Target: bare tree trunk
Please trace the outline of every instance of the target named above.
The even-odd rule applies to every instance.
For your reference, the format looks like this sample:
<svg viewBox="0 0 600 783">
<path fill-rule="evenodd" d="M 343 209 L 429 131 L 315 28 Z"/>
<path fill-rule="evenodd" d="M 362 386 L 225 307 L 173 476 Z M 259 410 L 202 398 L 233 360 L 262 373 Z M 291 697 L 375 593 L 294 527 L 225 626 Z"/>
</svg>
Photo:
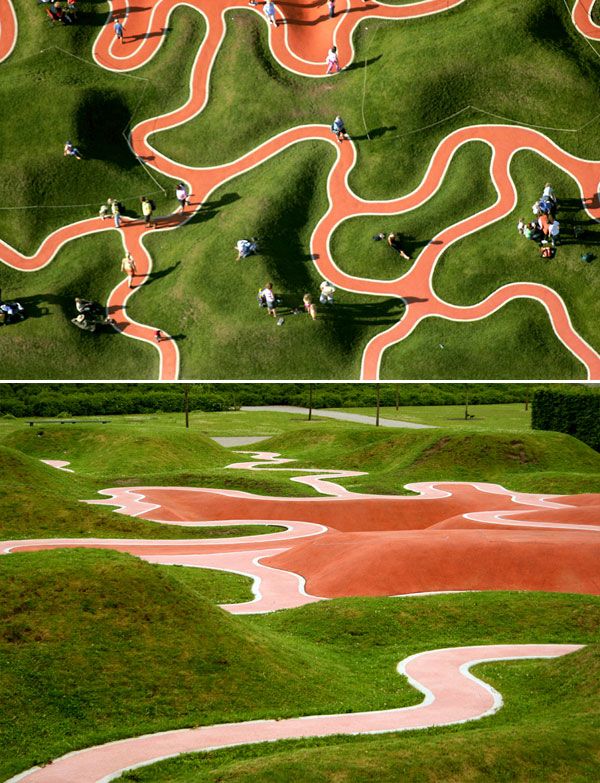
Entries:
<svg viewBox="0 0 600 783">
<path fill-rule="evenodd" d="M 313 385 L 309 383 L 309 404 L 308 421 L 312 421 L 313 396 Z"/>
<path fill-rule="evenodd" d="M 185 424 L 186 428 L 189 428 L 189 387 L 185 386 L 184 389 L 184 400 L 185 420 Z"/>
<path fill-rule="evenodd" d="M 380 385 L 378 382 L 376 385 L 376 426 L 380 426 Z"/>
</svg>

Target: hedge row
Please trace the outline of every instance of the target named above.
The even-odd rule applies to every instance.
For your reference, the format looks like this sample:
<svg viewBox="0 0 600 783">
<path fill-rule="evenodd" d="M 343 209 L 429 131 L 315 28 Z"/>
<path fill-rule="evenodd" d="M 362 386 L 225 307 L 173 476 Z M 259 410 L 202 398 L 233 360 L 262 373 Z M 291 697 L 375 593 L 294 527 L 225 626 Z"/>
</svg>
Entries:
<svg viewBox="0 0 600 783">
<path fill-rule="evenodd" d="M 570 388 L 539 389 L 534 393 L 532 408 L 532 425 L 533 429 L 557 431 L 573 435 L 600 452 L 600 389 Z"/>
<path fill-rule="evenodd" d="M 18 417 L 55 417 L 59 415 L 81 416 L 182 411 L 184 386 L 176 384 L 4 384 L 0 390 L 0 415 L 10 415 Z M 382 406 L 464 404 L 467 394 L 470 405 L 507 402 L 521 402 L 532 395 L 533 387 L 516 384 L 381 384 L 379 389 Z M 288 404 L 306 406 L 309 401 L 310 385 L 305 383 L 260 384 L 188 384 L 190 409 L 209 411 L 227 410 L 242 405 Z M 332 384 L 312 384 L 313 407 L 375 407 L 377 392 L 375 384 L 336 383 Z"/>
</svg>

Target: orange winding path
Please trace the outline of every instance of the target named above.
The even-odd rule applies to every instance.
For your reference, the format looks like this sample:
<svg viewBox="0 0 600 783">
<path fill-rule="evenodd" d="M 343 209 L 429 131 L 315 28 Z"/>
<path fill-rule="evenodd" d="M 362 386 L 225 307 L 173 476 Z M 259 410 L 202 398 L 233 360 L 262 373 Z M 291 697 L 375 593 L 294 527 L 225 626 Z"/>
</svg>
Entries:
<svg viewBox="0 0 600 783">
<path fill-rule="evenodd" d="M 327 598 L 363 595 L 390 596 L 429 592 L 475 590 L 535 590 L 600 594 L 600 495 L 557 496 L 515 492 L 487 482 L 421 482 L 405 485 L 417 496 L 377 495 L 353 492 L 333 480 L 362 474 L 350 471 L 273 467 L 290 462 L 270 452 L 250 452 L 254 460 L 227 465 L 234 470 L 275 470 L 295 473 L 290 480 L 311 485 L 321 497 L 269 497 L 236 490 L 182 487 L 116 487 L 99 492 L 107 497 L 87 502 L 112 507 L 119 513 L 164 524 L 188 527 L 277 524 L 285 530 L 269 534 L 227 538 L 162 540 L 99 538 L 22 539 L 0 542 L 0 554 L 70 547 L 104 548 L 126 552 L 156 564 L 213 568 L 245 574 L 254 580 L 254 600 L 222 607 L 234 614 L 259 613 L 300 606 Z"/>
<path fill-rule="evenodd" d="M 588 379 L 600 380 L 600 355 L 574 330 L 564 300 L 553 290 L 540 284 L 522 282 L 505 285 L 474 306 L 460 307 L 440 300 L 431 285 L 434 268 L 442 253 L 454 242 L 510 214 L 516 202 L 516 192 L 510 173 L 510 160 L 519 149 L 533 150 L 564 170 L 577 182 L 586 211 L 594 220 L 600 220 L 600 162 L 572 157 L 536 130 L 508 125 L 482 125 L 466 127 L 450 134 L 439 143 L 420 185 L 413 192 L 396 199 L 368 202 L 353 194 L 346 180 L 357 159 L 353 143 L 336 144 L 328 127 L 317 125 L 299 126 L 280 133 L 234 161 L 219 166 L 195 167 L 181 165 L 157 151 L 148 140 L 151 135 L 187 122 L 202 111 L 208 99 L 211 70 L 225 34 L 225 10 L 248 8 L 246 4 L 225 0 L 189 0 L 184 4 L 197 9 L 204 17 L 208 28 L 191 71 L 189 99 L 183 106 L 164 115 L 141 122 L 131 131 L 131 147 L 140 159 L 166 176 L 185 181 L 191 187 L 196 211 L 215 189 L 294 144 L 312 138 L 333 144 L 338 154 L 328 179 L 329 208 L 311 236 L 311 251 L 317 271 L 339 288 L 358 293 L 402 298 L 407 306 L 401 320 L 370 340 L 362 354 L 361 379 L 378 379 L 383 353 L 388 347 L 406 338 L 424 317 L 436 316 L 456 321 L 470 321 L 485 318 L 515 298 L 531 298 L 543 303 L 557 337 L 584 365 Z M 440 232 L 418 257 L 410 269 L 396 280 L 377 280 L 345 274 L 335 263 L 329 249 L 330 236 L 340 223 L 352 216 L 370 214 L 399 214 L 423 205 L 439 189 L 456 149 L 473 140 L 485 141 L 493 151 L 490 174 L 498 196 L 495 204 Z M 343 65 L 353 59 L 352 34 L 359 21 L 369 18 L 405 19 L 437 13 L 458 5 L 465 0 L 429 0 L 398 7 L 357 0 L 339 1 L 336 19 L 327 19 L 325 1 L 277 3 L 283 25 L 268 30 L 272 52 L 281 65 L 304 76 L 324 76 L 323 54 L 335 40 Z M 126 0 L 115 0 L 112 4 L 113 14 L 124 19 L 126 43 L 116 43 L 110 24 L 102 29 L 93 48 L 93 57 L 100 66 L 115 71 L 132 71 L 148 62 L 159 50 L 170 15 L 182 0 L 162 0 L 130 13 Z M 156 328 L 139 324 L 128 316 L 125 306 L 132 293 L 124 280 L 111 292 L 107 305 L 124 335 L 153 344 L 160 354 L 159 379 L 174 380 L 179 376 L 179 353 L 176 343 L 168 335 L 158 344 L 155 339 Z M 92 218 L 56 230 L 42 244 L 34 256 L 27 257 L 0 241 L 0 261 L 29 272 L 47 265 L 65 242 L 107 228 Z M 124 220 L 120 232 L 125 247 L 138 264 L 137 289 L 146 281 L 153 262 L 144 245 L 145 228 L 140 220 Z M 12 51 L 17 34 L 10 0 L 0 0 L 0 53 Z M 599 37 L 600 29 L 590 19 L 591 0 L 578 0 L 573 9 L 573 22 L 584 36 Z M 184 224 L 191 215 L 159 217 L 157 230 L 171 230 Z M 262 15 L 262 5 L 253 11 Z"/>
<path fill-rule="evenodd" d="M 10 779 L 5 783 L 105 783 L 118 777 L 124 772 L 184 754 L 255 743 L 288 739 L 395 732 L 456 724 L 479 719 L 494 714 L 504 705 L 500 693 L 468 670 L 475 664 L 501 661 L 542 658 L 551 659 L 577 652 L 584 645 L 570 644 L 506 644 L 439 649 L 418 653 L 399 662 L 397 669 L 424 697 L 422 702 L 414 706 L 376 711 L 249 721 L 175 730 L 116 741 L 70 753 L 43 767 L 35 767 Z"/>
</svg>

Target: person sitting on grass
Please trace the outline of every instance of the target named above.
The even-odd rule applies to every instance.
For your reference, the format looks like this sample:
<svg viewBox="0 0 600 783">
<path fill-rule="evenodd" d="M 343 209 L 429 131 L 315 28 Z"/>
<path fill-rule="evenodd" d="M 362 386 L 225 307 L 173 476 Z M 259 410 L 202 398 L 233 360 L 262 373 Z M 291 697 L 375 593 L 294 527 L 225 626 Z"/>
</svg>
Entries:
<svg viewBox="0 0 600 783">
<path fill-rule="evenodd" d="M 240 260 L 258 252 L 258 248 L 257 244 L 255 240 L 241 239 L 237 241 L 235 248 L 238 254 L 237 256 L 237 260 Z"/>
<path fill-rule="evenodd" d="M 401 244 L 400 236 L 395 233 L 390 233 L 387 237 L 387 242 L 390 248 L 398 252 L 401 257 L 409 261 L 411 257 L 402 249 Z"/>
<path fill-rule="evenodd" d="M 334 299 L 335 289 L 333 285 L 327 281 L 323 281 L 320 285 L 320 295 L 319 300 L 321 304 L 334 305 Z"/>
<path fill-rule="evenodd" d="M 77 157 L 75 158 L 81 161 L 82 157 L 78 149 L 74 146 L 70 140 L 67 140 L 65 143 L 63 152 L 64 156 L 70 156 Z"/>
</svg>

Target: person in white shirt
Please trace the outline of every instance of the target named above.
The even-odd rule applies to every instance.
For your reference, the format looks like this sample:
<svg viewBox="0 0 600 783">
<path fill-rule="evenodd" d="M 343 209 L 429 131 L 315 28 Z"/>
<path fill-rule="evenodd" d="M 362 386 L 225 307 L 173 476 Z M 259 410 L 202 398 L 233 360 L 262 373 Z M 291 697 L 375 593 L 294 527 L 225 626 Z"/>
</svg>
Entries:
<svg viewBox="0 0 600 783">
<path fill-rule="evenodd" d="M 335 288 L 327 281 L 323 281 L 320 286 L 320 296 L 319 300 L 321 304 L 333 304 L 334 300 Z"/>
<path fill-rule="evenodd" d="M 554 220 L 550 225 L 549 229 L 549 233 L 552 246 L 555 247 L 558 241 L 560 232 L 560 225 L 558 220 Z"/>
<path fill-rule="evenodd" d="M 553 201 L 556 201 L 553 188 L 549 182 L 547 182 L 544 187 L 542 198 L 545 199 L 549 199 Z"/>
<path fill-rule="evenodd" d="M 338 73 L 341 69 L 340 68 L 337 50 L 337 46 L 332 46 L 327 55 L 326 61 L 327 67 L 326 74 L 330 74 L 334 70 Z"/>
<path fill-rule="evenodd" d="M 276 299 L 275 295 L 273 291 L 273 285 L 270 281 L 260 292 L 260 295 L 265 301 L 268 313 L 271 316 L 276 317 Z"/>
<path fill-rule="evenodd" d="M 176 211 L 176 213 L 183 213 L 185 208 L 188 203 L 189 195 L 190 195 L 184 183 L 180 181 L 176 187 L 176 197 L 179 202 L 180 206 Z"/>
</svg>

